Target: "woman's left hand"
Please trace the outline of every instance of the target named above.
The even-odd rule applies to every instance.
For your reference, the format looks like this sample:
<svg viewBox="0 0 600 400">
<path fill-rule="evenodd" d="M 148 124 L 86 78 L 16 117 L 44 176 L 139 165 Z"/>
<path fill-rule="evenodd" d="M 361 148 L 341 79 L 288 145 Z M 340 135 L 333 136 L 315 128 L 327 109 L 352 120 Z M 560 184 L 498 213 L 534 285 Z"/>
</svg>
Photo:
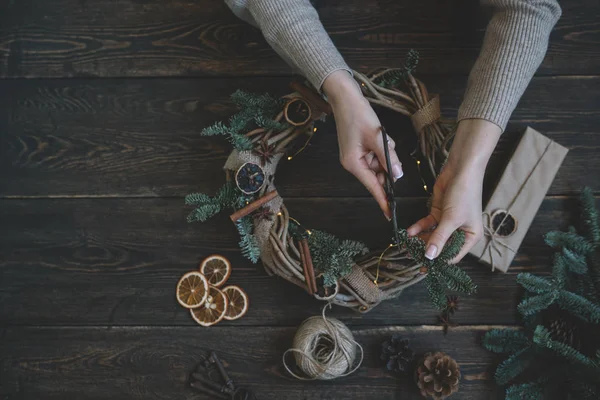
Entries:
<svg viewBox="0 0 600 400">
<path fill-rule="evenodd" d="M 482 211 L 482 190 L 484 173 L 489 159 L 496 145 L 501 133 L 500 127 L 488 121 L 477 119 L 460 121 L 447 163 L 441 172 L 433 188 L 432 206 L 429 215 L 415 223 L 407 230 L 410 236 L 423 235 L 427 240 L 425 257 L 433 260 L 439 253 L 455 230 L 462 229 L 466 234 L 466 241 L 461 251 L 452 262 L 459 262 L 483 236 Z"/>
</svg>

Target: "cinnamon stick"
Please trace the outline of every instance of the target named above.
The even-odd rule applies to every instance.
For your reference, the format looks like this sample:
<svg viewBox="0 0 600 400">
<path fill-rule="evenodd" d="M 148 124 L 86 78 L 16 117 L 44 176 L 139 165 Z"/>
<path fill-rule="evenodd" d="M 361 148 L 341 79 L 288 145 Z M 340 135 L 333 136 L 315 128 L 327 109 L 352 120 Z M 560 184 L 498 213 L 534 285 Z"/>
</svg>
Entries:
<svg viewBox="0 0 600 400">
<path fill-rule="evenodd" d="M 303 247 L 302 242 L 299 242 L 300 252 L 301 264 L 302 264 L 306 285 L 306 289 L 309 295 L 314 295 L 311 284 L 311 280 L 308 271 L 307 264 Z"/>
<path fill-rule="evenodd" d="M 265 204 L 273 199 L 278 196 L 278 192 L 275 190 L 267 193 L 261 197 L 230 215 L 230 218 L 234 223 L 240 219 L 248 215 L 261 207 Z"/>
<path fill-rule="evenodd" d="M 315 274 L 309 247 L 308 242 L 306 238 L 301 240 L 302 252 L 304 256 L 304 261 L 306 265 L 306 269 L 307 269 L 310 281 L 309 286 L 314 294 L 317 292 L 316 281 Z"/>
<path fill-rule="evenodd" d="M 318 95 L 315 91 L 308 87 L 297 81 L 293 81 L 289 84 L 291 88 L 299 93 L 307 100 L 323 112 L 330 115 L 332 114 L 332 109 L 330 105 Z"/>
</svg>

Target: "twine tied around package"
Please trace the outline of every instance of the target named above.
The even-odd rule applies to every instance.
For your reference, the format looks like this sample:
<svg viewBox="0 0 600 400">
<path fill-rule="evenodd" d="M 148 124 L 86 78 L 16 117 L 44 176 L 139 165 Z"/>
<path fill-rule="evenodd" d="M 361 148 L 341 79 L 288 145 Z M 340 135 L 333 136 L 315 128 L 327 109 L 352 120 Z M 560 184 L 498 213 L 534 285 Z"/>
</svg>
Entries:
<svg viewBox="0 0 600 400">
<path fill-rule="evenodd" d="M 483 226 L 484 234 L 488 241 L 486 244 L 480 260 L 487 251 L 489 254 L 492 271 L 495 271 L 495 267 L 492 249 L 501 256 L 500 245 L 516 254 L 516 250 L 511 247 L 500 239 L 501 235 L 498 235 L 498 231 L 502 226 L 507 218 L 511 215 L 510 213 L 511 209 L 528 183 L 550 147 L 551 142 L 549 142 L 542 154 L 538 159 L 536 163 L 529 173 L 525 180 L 521 185 L 505 211 L 505 216 L 495 229 L 493 226 L 492 216 L 487 212 L 483 212 L 482 216 L 487 219 L 487 224 L 484 220 Z"/>
<path fill-rule="evenodd" d="M 362 363 L 363 357 L 363 348 L 354 338 L 348 327 L 339 320 L 325 317 L 325 309 L 332 304 L 328 304 L 323 308 L 322 315 L 308 318 L 299 327 L 293 341 L 293 347 L 287 350 L 283 355 L 283 365 L 290 375 L 299 380 L 329 380 L 350 375 L 358 369 Z M 293 372 L 287 363 L 286 357 L 289 353 L 293 353 L 297 366 L 306 376 L 301 376 Z M 358 353 L 360 353 L 358 361 L 356 360 Z"/>
<path fill-rule="evenodd" d="M 502 240 L 500 235 L 498 235 L 498 231 L 508 216 L 510 215 L 508 209 L 505 216 L 494 230 L 492 222 L 492 218 L 490 214 L 486 212 L 483 213 L 483 217 L 488 219 L 486 224 L 485 220 L 483 226 L 484 231 L 484 235 L 488 238 L 488 242 L 485 249 L 489 252 L 491 266 L 493 271 L 495 270 L 495 266 L 494 261 L 492 250 L 496 251 L 500 256 L 501 254 L 500 246 L 505 248 L 515 253 L 517 251 L 507 244 Z"/>
</svg>

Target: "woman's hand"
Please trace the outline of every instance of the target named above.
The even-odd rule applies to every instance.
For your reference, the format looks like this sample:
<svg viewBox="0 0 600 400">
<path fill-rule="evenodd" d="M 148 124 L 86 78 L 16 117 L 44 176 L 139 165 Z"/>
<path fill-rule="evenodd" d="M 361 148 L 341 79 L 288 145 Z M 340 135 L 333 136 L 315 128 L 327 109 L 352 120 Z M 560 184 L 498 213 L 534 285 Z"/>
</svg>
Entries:
<svg viewBox="0 0 600 400">
<path fill-rule="evenodd" d="M 323 90 L 326 94 L 333 110 L 337 127 L 338 140 L 340 149 L 340 161 L 344 168 L 355 176 L 369 191 L 378 203 L 387 219 L 391 219 L 391 213 L 383 186 L 386 165 L 380 121 L 368 102 L 362 94 L 359 87 L 349 73 L 343 70 L 338 70 L 328 76 L 323 85 Z M 394 181 L 403 176 L 401 164 L 394 149 L 395 145 L 394 141 L 390 138 L 388 143 Z"/>
<path fill-rule="evenodd" d="M 420 220 L 408 229 L 408 234 L 412 236 L 420 234 L 427 238 L 427 243 L 425 256 L 430 259 L 434 259 L 438 255 L 453 232 L 458 229 L 464 230 L 466 234 L 466 242 L 462 249 L 453 262 L 459 262 L 483 236 L 482 213 L 482 190 L 484 173 L 489 159 L 501 134 L 500 127 L 490 122 L 479 119 L 462 120 L 459 124 L 447 163 L 441 172 L 434 186 L 431 211 L 428 216 Z"/>
</svg>

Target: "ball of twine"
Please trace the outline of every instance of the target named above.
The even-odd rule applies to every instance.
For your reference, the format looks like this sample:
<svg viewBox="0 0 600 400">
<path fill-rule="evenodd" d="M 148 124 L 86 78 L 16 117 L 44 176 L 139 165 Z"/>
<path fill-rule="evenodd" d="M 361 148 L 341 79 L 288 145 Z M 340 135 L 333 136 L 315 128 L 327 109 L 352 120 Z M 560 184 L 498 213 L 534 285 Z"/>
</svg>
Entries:
<svg viewBox="0 0 600 400">
<path fill-rule="evenodd" d="M 337 319 L 325 317 L 325 307 L 321 316 L 309 317 L 299 327 L 293 342 L 293 348 L 287 350 L 283 356 L 283 363 L 289 374 L 300 380 L 329 380 L 349 375 L 359 368 L 363 359 L 363 349 L 355 340 L 347 326 Z M 293 353 L 297 366 L 306 376 L 301 376 L 293 372 L 287 365 L 286 357 L 289 353 Z M 360 355 L 358 362 L 356 362 L 358 352 Z"/>
</svg>

